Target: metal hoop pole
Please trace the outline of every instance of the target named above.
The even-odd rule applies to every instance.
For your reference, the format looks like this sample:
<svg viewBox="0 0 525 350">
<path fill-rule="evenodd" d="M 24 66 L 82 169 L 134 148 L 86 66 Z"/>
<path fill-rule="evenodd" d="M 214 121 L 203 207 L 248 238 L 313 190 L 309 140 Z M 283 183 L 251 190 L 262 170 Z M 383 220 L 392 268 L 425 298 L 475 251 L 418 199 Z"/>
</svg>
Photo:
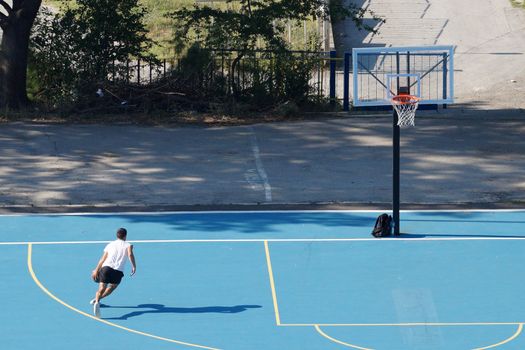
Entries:
<svg viewBox="0 0 525 350">
<path fill-rule="evenodd" d="M 393 110 L 393 178 L 393 193 L 392 204 L 394 227 L 394 235 L 400 235 L 400 128 L 398 124 L 399 117 L 397 112 L 395 108 Z M 399 75 L 399 69 L 400 61 L 399 52 L 397 52 L 396 56 L 397 71 Z M 397 82 L 397 93 L 399 94 L 400 87 L 399 76 Z"/>
<path fill-rule="evenodd" d="M 397 111 L 394 108 L 393 115 L 393 199 L 392 197 L 393 202 L 392 207 L 393 211 L 394 231 L 394 235 L 400 235 L 400 128 L 398 124 L 398 119 L 399 119 Z"/>
</svg>

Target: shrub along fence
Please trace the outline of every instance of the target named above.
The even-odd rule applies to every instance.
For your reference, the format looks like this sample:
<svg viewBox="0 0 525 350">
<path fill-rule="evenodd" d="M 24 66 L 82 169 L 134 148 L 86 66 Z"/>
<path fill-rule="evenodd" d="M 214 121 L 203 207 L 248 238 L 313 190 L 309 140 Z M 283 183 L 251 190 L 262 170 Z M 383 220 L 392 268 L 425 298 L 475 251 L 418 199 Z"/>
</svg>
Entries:
<svg viewBox="0 0 525 350">
<path fill-rule="evenodd" d="M 334 104 L 342 101 L 345 94 L 343 84 L 344 80 L 342 68 L 343 59 L 337 57 L 335 51 L 325 52 L 297 51 L 289 51 L 282 53 L 264 50 L 248 51 L 224 50 L 201 50 L 197 58 L 191 57 L 184 59 L 162 59 L 157 62 L 137 61 L 126 62 L 126 69 L 124 74 L 117 74 L 114 69 L 109 77 L 111 81 L 120 81 L 124 80 L 128 83 L 140 85 L 148 85 L 173 76 L 186 76 L 197 89 L 225 96 L 231 95 L 246 96 L 275 96 L 285 98 L 304 96 L 312 100 L 328 100 Z"/>
</svg>

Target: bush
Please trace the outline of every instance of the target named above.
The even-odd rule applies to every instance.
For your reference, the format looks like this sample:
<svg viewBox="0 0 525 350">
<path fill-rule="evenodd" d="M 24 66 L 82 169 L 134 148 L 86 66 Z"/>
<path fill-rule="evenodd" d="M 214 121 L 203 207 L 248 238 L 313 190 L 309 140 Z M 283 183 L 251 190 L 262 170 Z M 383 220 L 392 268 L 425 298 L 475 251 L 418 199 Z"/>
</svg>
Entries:
<svg viewBox="0 0 525 350">
<path fill-rule="evenodd" d="M 131 59 L 153 59 L 146 53 L 153 43 L 147 37 L 143 19 L 146 13 L 145 9 L 139 5 L 138 0 L 77 0 L 74 8 L 68 4 L 63 12 L 54 14 L 44 10 L 39 16 L 33 28 L 30 66 L 35 78 L 38 82 L 38 97 L 51 107 L 57 107 L 65 102 L 76 103 L 82 100 L 83 96 L 94 95 L 97 85 L 107 80 L 110 73 L 127 79 L 126 62 Z"/>
</svg>

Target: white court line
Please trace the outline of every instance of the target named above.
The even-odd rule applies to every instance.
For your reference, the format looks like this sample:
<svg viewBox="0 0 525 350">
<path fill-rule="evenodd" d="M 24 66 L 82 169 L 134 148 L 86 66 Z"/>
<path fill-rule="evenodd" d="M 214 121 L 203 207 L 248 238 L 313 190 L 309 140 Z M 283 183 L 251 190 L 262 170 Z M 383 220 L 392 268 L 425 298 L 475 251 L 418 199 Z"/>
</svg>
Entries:
<svg viewBox="0 0 525 350">
<path fill-rule="evenodd" d="M 186 215 L 191 214 L 195 215 L 204 214 L 234 214 L 273 213 L 375 213 L 390 212 L 392 209 L 365 210 L 343 209 L 332 209 L 326 210 L 316 209 L 314 210 L 220 210 L 198 211 L 169 211 L 147 212 L 136 211 L 124 212 L 84 212 L 62 213 L 22 213 L 0 214 L 0 217 L 27 216 L 110 216 L 114 215 L 133 216 L 151 216 L 174 215 Z M 482 212 L 480 213 L 489 212 L 499 213 L 502 212 L 525 212 L 525 209 L 445 209 L 435 210 L 431 209 L 417 210 L 400 210 L 401 213 L 446 213 L 455 213 L 460 212 L 471 213 Z M 237 205 L 254 205 L 249 203 L 241 203 Z M 291 203 L 272 203 L 286 205 Z"/>
<path fill-rule="evenodd" d="M 191 243 L 258 243 L 266 241 L 271 242 L 344 242 L 401 242 L 442 241 L 484 241 L 489 240 L 493 241 L 498 240 L 504 241 L 513 240 L 525 240 L 525 237 L 445 237 L 443 238 L 433 237 L 431 238 L 343 238 L 323 238 L 319 239 L 313 238 L 268 239 L 270 238 L 250 239 L 186 239 L 154 240 L 128 240 L 129 243 Z M 16 242 L 0 242 L 0 245 L 25 245 L 29 244 L 38 245 L 48 245 L 87 244 L 106 244 L 112 241 L 28 241 L 18 241 Z"/>
<path fill-rule="evenodd" d="M 256 167 L 258 173 L 262 181 L 263 181 L 263 185 L 265 193 L 265 198 L 266 202 L 272 202 L 272 194 L 271 187 L 268 180 L 268 177 L 264 169 L 262 161 L 260 156 L 260 152 L 256 135 L 254 129 L 250 126 L 249 128 L 251 132 L 250 134 L 252 149 L 254 155 Z"/>
</svg>

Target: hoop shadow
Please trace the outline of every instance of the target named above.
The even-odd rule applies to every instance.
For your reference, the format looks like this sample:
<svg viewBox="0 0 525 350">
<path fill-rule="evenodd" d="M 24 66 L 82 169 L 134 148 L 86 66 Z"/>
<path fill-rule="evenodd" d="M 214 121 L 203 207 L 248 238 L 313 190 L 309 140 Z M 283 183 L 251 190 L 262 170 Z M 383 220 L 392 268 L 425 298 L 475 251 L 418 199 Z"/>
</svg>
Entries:
<svg viewBox="0 0 525 350">
<path fill-rule="evenodd" d="M 190 307 L 170 307 L 160 304 L 140 304 L 136 306 L 117 306 L 101 305 L 102 307 L 107 308 L 137 309 L 147 309 L 143 310 L 130 312 L 119 317 L 107 318 L 103 318 L 109 320 L 125 320 L 129 318 L 140 316 L 146 314 L 178 313 L 236 313 L 243 312 L 249 309 L 260 308 L 263 306 L 257 305 L 247 305 L 225 306 Z"/>
</svg>

